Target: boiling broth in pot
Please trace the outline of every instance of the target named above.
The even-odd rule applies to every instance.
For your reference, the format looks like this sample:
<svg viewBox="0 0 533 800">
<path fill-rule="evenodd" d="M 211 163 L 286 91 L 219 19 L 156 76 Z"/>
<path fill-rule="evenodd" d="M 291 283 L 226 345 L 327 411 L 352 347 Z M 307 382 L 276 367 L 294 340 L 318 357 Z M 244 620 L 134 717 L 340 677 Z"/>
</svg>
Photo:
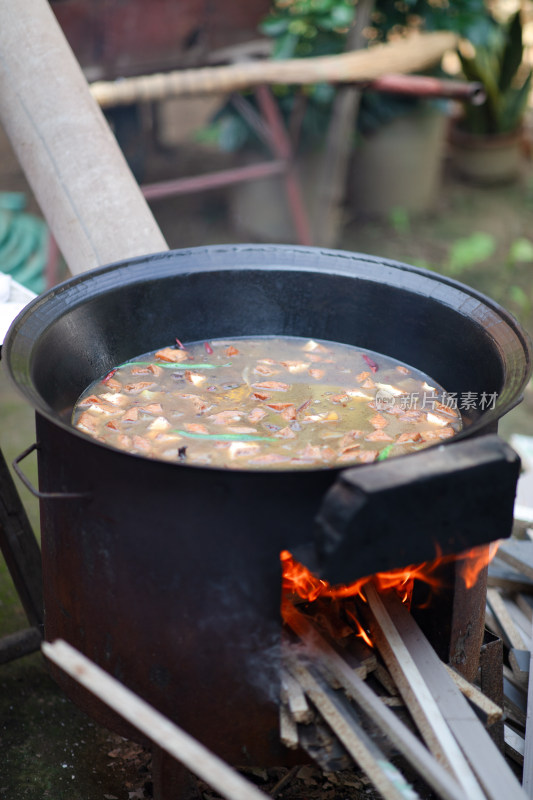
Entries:
<svg viewBox="0 0 533 800">
<path fill-rule="evenodd" d="M 386 356 L 345 344 L 294 337 L 249 337 L 170 345 L 126 362 L 91 384 L 81 395 L 74 408 L 72 422 L 77 429 L 109 445 L 135 454 L 176 462 L 240 469 L 283 469 L 331 467 L 365 463 L 415 451 L 453 436 L 462 427 L 460 413 L 441 387 L 421 372 Z"/>
</svg>

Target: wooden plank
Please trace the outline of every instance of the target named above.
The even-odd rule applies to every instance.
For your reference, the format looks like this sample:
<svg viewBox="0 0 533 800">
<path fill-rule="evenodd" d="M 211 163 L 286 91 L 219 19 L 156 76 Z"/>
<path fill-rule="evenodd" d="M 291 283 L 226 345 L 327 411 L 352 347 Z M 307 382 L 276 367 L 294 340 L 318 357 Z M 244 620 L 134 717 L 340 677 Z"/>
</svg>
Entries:
<svg viewBox="0 0 533 800">
<path fill-rule="evenodd" d="M 389 707 L 404 707 L 405 705 L 403 699 L 399 696 L 387 696 L 379 695 L 380 701 L 385 705 Z"/>
<path fill-rule="evenodd" d="M 286 622 L 308 645 L 308 652 L 320 669 L 327 673 L 333 669 L 336 677 L 346 693 L 357 705 L 380 729 L 389 739 L 393 745 L 443 800 L 471 800 L 450 774 L 428 751 L 414 734 L 386 707 L 382 705 L 379 699 L 365 683 L 363 679 L 355 672 L 335 653 L 327 653 L 327 657 L 314 643 L 313 630 L 307 619 L 292 606 L 284 605 L 283 614 Z"/>
<path fill-rule="evenodd" d="M 279 720 L 280 740 L 288 749 L 297 749 L 299 745 L 298 731 L 296 723 L 292 715 L 286 706 L 281 702 L 279 710 Z"/>
<path fill-rule="evenodd" d="M 533 684 L 530 691 L 528 691 L 527 702 L 525 740 L 522 785 L 528 797 L 533 799 Z M 533 674 L 533 653 L 529 653 L 529 674 Z"/>
<path fill-rule="evenodd" d="M 522 524 L 524 527 L 533 525 L 533 508 L 526 506 L 515 504 L 514 511 L 514 518 L 516 522 Z"/>
<path fill-rule="evenodd" d="M 486 727 L 490 727 L 503 718 L 503 709 L 491 700 L 477 687 L 468 681 L 454 669 L 450 665 L 445 665 L 448 673 L 460 691 L 482 715 Z"/>
<path fill-rule="evenodd" d="M 306 644 L 320 652 L 323 665 L 328 667 L 332 676 L 336 678 L 337 672 L 338 664 L 344 662 L 338 651 L 333 648 L 326 640 L 317 629 L 312 618 L 298 612 L 291 602 L 285 602 L 282 606 L 282 615 L 285 621 L 289 626 Z M 368 670 L 362 665 L 354 666 L 352 662 L 349 666 L 354 673 L 365 679 Z"/>
<path fill-rule="evenodd" d="M 434 702 L 471 766 L 483 789 L 484 795 L 491 800 L 523 799 L 525 795 L 514 774 L 467 702 L 448 675 L 444 666 L 408 611 L 402 604 L 395 593 L 388 593 L 381 598 L 373 584 L 369 584 L 364 590 L 374 615 L 378 612 L 380 629 L 384 626 L 395 642 L 399 639 L 404 648 L 399 647 L 395 658 L 401 657 L 400 669 L 404 675 L 404 657 L 413 662 L 420 678 L 414 678 L 416 690 L 405 694 L 415 694 L 419 679 L 423 681 Z M 397 680 L 398 687 L 402 693 L 402 686 Z"/>
<path fill-rule="evenodd" d="M 533 596 L 522 591 L 515 595 L 515 601 L 517 605 L 522 611 L 526 617 L 529 621 L 529 623 L 533 623 Z"/>
<path fill-rule="evenodd" d="M 487 591 L 487 600 L 492 611 L 498 622 L 505 634 L 505 637 L 514 648 L 519 649 L 527 649 L 524 640 L 515 624 L 503 599 L 501 593 L 496 589 L 490 587 Z"/>
<path fill-rule="evenodd" d="M 489 564 L 487 582 L 489 587 L 497 587 L 510 592 L 523 591 L 533 591 L 533 579 L 526 576 L 522 573 L 500 561 L 496 558 Z"/>
<path fill-rule="evenodd" d="M 377 665 L 377 660 L 375 652 L 359 637 L 353 635 L 350 640 L 342 650 L 341 654 L 348 663 L 352 664 L 354 668 L 362 667 L 366 669 L 367 674 L 373 671 Z M 358 673 L 363 677 L 362 670 Z M 353 662 L 351 659 L 355 659 Z"/>
<path fill-rule="evenodd" d="M 525 575 L 529 578 L 533 579 L 533 542 L 522 540 L 511 539 L 500 544 L 498 551 L 498 558 Z"/>
<path fill-rule="evenodd" d="M 348 712 L 334 692 L 306 667 L 301 660 L 289 653 L 286 658 L 289 668 L 320 713 L 358 765 L 367 775 L 385 800 L 414 800 L 419 797 L 405 781 L 397 769 L 388 761 L 375 743 L 361 727 L 353 716 Z"/>
<path fill-rule="evenodd" d="M 506 754 L 517 763 L 522 766 L 524 762 L 525 742 L 523 737 L 511 727 L 508 725 L 504 725 L 504 745 Z"/>
<path fill-rule="evenodd" d="M 399 692 L 397 687 L 389 673 L 386 669 L 382 664 L 377 664 L 376 668 L 373 673 L 376 678 L 387 691 L 391 696 L 397 696 Z"/>
<path fill-rule="evenodd" d="M 312 721 L 313 717 L 313 713 L 308 704 L 304 693 L 301 687 L 291 674 L 282 668 L 280 677 L 281 679 L 281 698 L 287 705 L 291 715 L 294 719 L 296 723 L 308 723 Z"/>
<path fill-rule="evenodd" d="M 524 728 L 526 723 L 527 698 L 525 692 L 517 685 L 513 685 L 504 668 L 504 708 L 508 716 Z"/>
<path fill-rule="evenodd" d="M 373 584 L 368 584 L 363 590 L 366 596 L 372 616 L 371 627 L 372 636 L 421 734 L 432 753 L 447 767 L 471 799 L 485 797 L 468 763 L 449 728 L 434 698 L 390 616 L 389 611 Z"/>
<path fill-rule="evenodd" d="M 502 598 L 511 617 L 524 643 L 525 649 L 530 651 L 533 650 L 533 640 L 531 634 L 531 621 L 521 608 L 519 606 L 515 598 L 510 597 L 507 595 L 502 595 Z"/>
<path fill-rule="evenodd" d="M 321 769 L 324 773 L 334 773 L 353 768 L 353 760 L 340 741 L 324 721 L 317 711 L 312 725 L 298 725 L 299 745 Z"/>
<path fill-rule="evenodd" d="M 43 642 L 42 649 L 45 656 L 134 726 L 153 742 L 183 764 L 191 771 L 207 783 L 228 800 L 268 800 L 268 796 L 257 788 L 196 740 L 67 643 L 57 639 L 54 643 Z"/>
<path fill-rule="evenodd" d="M 339 626 L 339 639 L 335 635 L 336 625 L 324 623 L 324 614 L 328 622 L 334 612 L 330 604 L 324 607 L 323 614 L 305 614 L 322 638 L 351 666 L 358 671 L 359 675 L 364 678 L 367 673 L 375 669 L 377 663 L 376 654 L 357 633 L 349 618 L 350 612 L 354 607 L 350 601 L 344 601 L 343 606 L 348 617 L 348 621 Z M 350 631 L 347 636 L 345 630 Z M 321 601 L 315 601 L 316 605 Z"/>
<path fill-rule="evenodd" d="M 522 684 L 527 685 L 529 678 L 530 658 L 531 652 L 528 650 L 518 650 L 513 648 L 509 652 L 508 657 L 511 668 L 517 680 Z"/>
</svg>

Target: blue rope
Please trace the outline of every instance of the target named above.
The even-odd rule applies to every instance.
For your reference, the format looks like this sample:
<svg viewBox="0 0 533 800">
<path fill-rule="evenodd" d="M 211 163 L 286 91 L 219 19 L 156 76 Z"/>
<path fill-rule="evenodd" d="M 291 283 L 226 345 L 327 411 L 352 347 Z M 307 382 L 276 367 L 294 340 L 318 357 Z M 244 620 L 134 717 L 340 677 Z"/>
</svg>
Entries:
<svg viewBox="0 0 533 800">
<path fill-rule="evenodd" d="M 23 193 L 6 193 L 0 193 L 0 271 L 10 275 L 16 281 L 37 294 L 42 293 L 46 287 L 45 269 L 47 265 L 49 236 L 47 227 L 43 220 L 24 212 L 26 205 L 26 199 Z"/>
</svg>

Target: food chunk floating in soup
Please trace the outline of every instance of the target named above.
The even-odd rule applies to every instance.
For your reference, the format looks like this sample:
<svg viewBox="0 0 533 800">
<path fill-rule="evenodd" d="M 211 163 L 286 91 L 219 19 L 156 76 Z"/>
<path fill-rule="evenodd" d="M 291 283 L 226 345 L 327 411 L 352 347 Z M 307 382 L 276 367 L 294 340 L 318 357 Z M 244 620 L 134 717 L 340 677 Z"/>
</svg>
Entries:
<svg viewBox="0 0 533 800">
<path fill-rule="evenodd" d="M 243 469 L 284 469 L 328 467 L 365 463 L 415 451 L 453 436 L 461 427 L 460 413 L 447 400 L 442 388 L 425 375 L 389 357 L 343 344 L 290 337 L 254 337 L 167 346 L 129 361 L 90 385 L 76 403 L 72 420 L 74 427 L 108 445 L 145 456 L 184 463 Z"/>
</svg>

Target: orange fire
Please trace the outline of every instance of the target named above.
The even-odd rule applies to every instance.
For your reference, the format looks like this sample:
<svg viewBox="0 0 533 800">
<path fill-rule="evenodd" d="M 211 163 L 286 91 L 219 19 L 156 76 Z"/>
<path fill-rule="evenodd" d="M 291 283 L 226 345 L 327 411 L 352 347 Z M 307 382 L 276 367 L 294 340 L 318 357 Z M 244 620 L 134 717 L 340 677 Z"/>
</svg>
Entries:
<svg viewBox="0 0 533 800">
<path fill-rule="evenodd" d="M 326 581 L 318 578 L 305 567 L 294 559 L 289 551 L 285 550 L 280 553 L 282 568 L 282 587 L 285 595 L 296 594 L 308 601 L 313 601 L 320 597 L 340 598 L 358 595 L 364 600 L 362 589 L 373 578 L 380 591 L 395 589 L 404 603 L 410 606 L 415 579 L 425 583 L 435 591 L 443 588 L 442 580 L 438 576 L 438 572 L 441 567 L 455 561 L 460 561 L 458 573 L 467 588 L 471 588 L 475 583 L 481 571 L 495 556 L 498 548 L 498 541 L 490 544 L 473 548 L 459 555 L 437 556 L 434 560 L 361 578 L 349 585 L 332 586 Z"/>
</svg>

